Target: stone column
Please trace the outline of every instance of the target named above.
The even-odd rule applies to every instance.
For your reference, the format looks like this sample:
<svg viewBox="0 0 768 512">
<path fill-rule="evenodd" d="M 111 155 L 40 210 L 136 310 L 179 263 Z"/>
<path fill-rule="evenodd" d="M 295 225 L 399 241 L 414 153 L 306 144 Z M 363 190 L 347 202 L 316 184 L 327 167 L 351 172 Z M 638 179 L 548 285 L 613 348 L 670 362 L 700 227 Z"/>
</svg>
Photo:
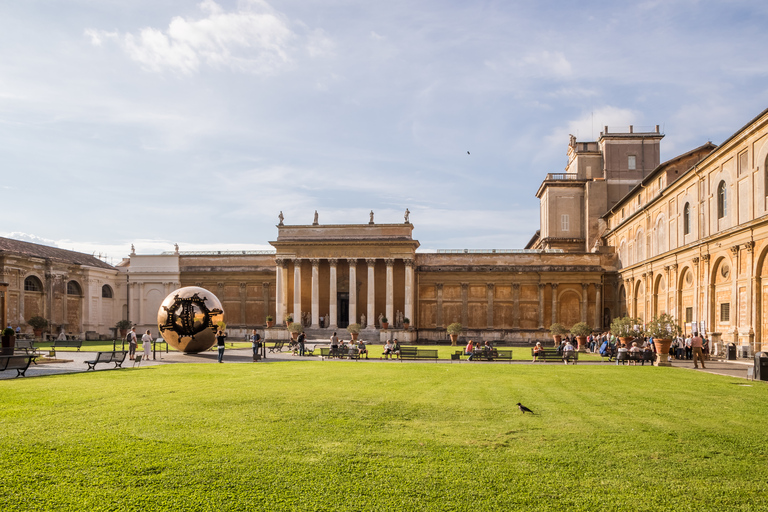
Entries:
<svg viewBox="0 0 768 512">
<path fill-rule="evenodd" d="M 739 345 L 740 341 L 738 336 L 739 332 L 740 307 L 739 305 L 740 301 L 738 289 L 738 281 L 740 277 L 740 254 L 739 245 L 735 245 L 730 248 L 732 255 L 731 277 L 732 281 L 732 293 L 730 309 L 730 319 L 732 327 L 733 338 L 733 342 Z"/>
<path fill-rule="evenodd" d="M 376 317 L 375 312 L 375 268 L 376 258 L 366 258 L 367 268 L 367 310 L 366 315 L 368 324 L 373 328 L 375 327 L 375 321 Z"/>
<path fill-rule="evenodd" d="M 266 322 L 266 316 L 271 314 L 270 301 L 270 295 L 269 291 L 270 287 L 270 282 L 262 282 L 262 298 L 264 305 L 264 319 L 256 319 L 251 323 L 255 325 L 259 325 L 263 322 L 267 323 Z"/>
<path fill-rule="evenodd" d="M 551 286 L 552 297 L 551 304 L 552 310 L 551 315 L 552 319 L 551 323 L 553 324 L 557 322 L 557 293 L 558 283 L 552 283 Z"/>
<path fill-rule="evenodd" d="M 494 305 L 494 293 L 495 287 L 494 283 L 486 283 L 487 291 L 487 325 L 488 329 L 494 329 L 494 313 L 493 309 Z"/>
<path fill-rule="evenodd" d="M 674 262 L 670 267 L 671 272 L 670 285 L 672 289 L 672 296 L 674 316 L 680 325 L 684 324 L 684 318 L 681 309 L 682 307 L 680 302 L 681 298 L 680 292 L 678 288 L 678 264 Z"/>
<path fill-rule="evenodd" d="M 302 319 L 301 300 L 302 296 L 301 285 L 301 266 L 302 260 L 297 257 L 294 261 L 294 274 L 293 297 L 293 318 L 295 323 L 302 323 Z"/>
<path fill-rule="evenodd" d="M 0 328 L 4 328 L 8 325 L 7 302 L 7 291 L 10 283 L 2 282 L 0 284 Z M 23 288 L 23 282 L 21 287 Z"/>
<path fill-rule="evenodd" d="M 746 282 L 748 287 L 747 300 L 747 316 L 749 323 L 749 328 L 750 344 L 752 347 L 752 354 L 761 350 L 761 344 L 756 334 L 759 330 L 757 323 L 756 307 L 758 308 L 756 290 L 757 290 L 756 281 L 754 274 L 754 254 L 753 252 L 755 244 L 752 240 L 744 244 L 744 247 L 747 251 L 747 275 Z"/>
<path fill-rule="evenodd" d="M 386 310 L 385 314 L 387 318 L 392 325 L 395 325 L 394 310 L 394 273 L 393 269 L 394 263 L 394 259 L 385 259 L 386 267 Z"/>
<path fill-rule="evenodd" d="M 411 258 L 404 261 L 405 267 L 405 296 L 404 317 L 409 319 L 412 325 L 416 324 L 415 318 L 413 316 L 413 305 L 414 303 L 413 296 L 415 288 L 414 279 L 414 262 Z"/>
<path fill-rule="evenodd" d="M 704 263 L 704 286 L 703 293 L 704 291 L 703 318 L 699 320 L 705 320 L 707 329 L 711 329 L 712 324 L 711 319 L 712 306 L 711 301 L 713 294 L 711 282 L 710 254 L 703 254 L 701 258 Z M 703 336 L 705 333 L 699 333 Z"/>
<path fill-rule="evenodd" d="M 462 326 L 466 328 L 468 324 L 468 283 L 461 283 L 461 298 L 462 302 L 461 311 L 461 322 Z"/>
<path fill-rule="evenodd" d="M 281 325 L 285 316 L 285 306 L 283 294 L 284 294 L 285 285 L 283 279 L 283 272 L 284 260 L 281 258 L 276 258 L 276 301 L 276 325 Z"/>
<path fill-rule="evenodd" d="M 649 320 L 657 316 L 658 307 L 658 303 L 655 285 L 654 275 L 654 271 L 649 271 L 646 276 L 646 289 L 648 292 L 646 295 L 647 308 L 646 310 L 650 312 L 647 315 Z"/>
<path fill-rule="evenodd" d="M 670 268 L 668 265 L 663 267 L 664 273 L 664 277 L 666 286 L 665 295 L 666 313 L 671 315 L 672 305 L 670 297 L 671 288 L 670 275 Z"/>
<path fill-rule="evenodd" d="M 443 328 L 443 310 L 442 306 L 443 300 L 443 283 L 435 283 L 436 293 L 436 328 L 439 329 Z"/>
<path fill-rule="evenodd" d="M 310 260 L 312 269 L 311 280 L 311 328 L 315 329 L 319 328 L 320 305 L 319 300 L 319 259 L 314 258 Z"/>
<path fill-rule="evenodd" d="M 138 324 L 143 326 L 144 322 L 144 283 L 139 281 L 138 286 L 137 294 L 138 304 Z M 63 304 L 64 323 L 68 324 L 68 295 L 66 292 L 65 294 Z M 67 285 L 65 281 L 65 293 Z"/>
<path fill-rule="evenodd" d="M 241 325 L 246 326 L 248 323 L 246 317 L 246 312 L 247 290 L 247 283 L 243 282 L 239 282 L 240 301 Z"/>
<path fill-rule="evenodd" d="M 626 297 L 625 297 L 627 309 L 627 316 L 635 318 L 636 316 L 636 310 L 634 300 L 633 287 L 634 281 L 633 277 L 625 280 L 625 291 Z"/>
<path fill-rule="evenodd" d="M 513 328 L 520 328 L 520 284 L 516 283 L 512 283 L 513 297 Z"/>
<path fill-rule="evenodd" d="M 602 320 L 602 283 L 594 283 L 595 291 L 595 315 L 594 328 L 603 331 Z"/>
<path fill-rule="evenodd" d="M 544 319 L 543 321 L 544 313 L 543 315 L 544 309 L 544 294 L 543 292 L 545 285 L 544 283 L 539 283 L 538 286 L 539 310 L 539 319 L 538 317 L 539 325 L 539 329 L 544 329 Z"/>
<path fill-rule="evenodd" d="M 693 269 L 694 289 L 693 314 L 693 323 L 698 323 L 700 319 L 699 317 L 700 311 L 700 271 L 699 266 L 700 258 L 695 256 L 692 260 Z M 692 329 L 698 332 L 698 329 L 692 325 Z"/>
<path fill-rule="evenodd" d="M 330 317 L 328 327 L 332 329 L 337 329 L 337 302 L 338 298 L 337 287 L 337 264 L 338 260 L 335 258 L 328 259 L 330 268 L 329 299 L 329 315 Z"/>
<path fill-rule="evenodd" d="M 587 323 L 588 295 L 588 283 L 582 283 L 582 308 L 581 321 Z"/>
<path fill-rule="evenodd" d="M 347 259 L 349 266 L 349 324 L 358 323 L 356 310 L 357 302 L 357 282 L 356 271 L 357 259 Z"/>
</svg>

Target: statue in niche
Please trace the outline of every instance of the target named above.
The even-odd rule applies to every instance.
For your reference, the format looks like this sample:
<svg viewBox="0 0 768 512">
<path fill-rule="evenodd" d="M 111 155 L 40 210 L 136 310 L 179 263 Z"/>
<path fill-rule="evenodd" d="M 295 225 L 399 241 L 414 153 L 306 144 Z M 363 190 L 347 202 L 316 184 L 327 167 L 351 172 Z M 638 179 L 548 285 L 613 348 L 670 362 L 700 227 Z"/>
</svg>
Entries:
<svg viewBox="0 0 768 512">
<path fill-rule="evenodd" d="M 318 214 L 317 210 L 315 210 L 314 215 L 313 225 L 319 225 L 318 218 Z"/>
<path fill-rule="evenodd" d="M 404 214 L 405 223 L 404 221 L 405 224 L 409 224 L 409 218 L 410 212 L 407 207 Z"/>
<path fill-rule="evenodd" d="M 283 226 L 284 224 L 284 218 L 283 213 L 284 212 L 280 211 L 278 216 L 279 222 L 278 226 Z"/>
<path fill-rule="evenodd" d="M 361 328 L 365 328 L 367 327 L 366 316 L 365 314 L 362 314 L 360 318 L 360 322 Z"/>
<path fill-rule="evenodd" d="M 370 217 L 369 224 L 374 224 L 374 213 L 372 209 L 369 216 Z"/>
<path fill-rule="evenodd" d="M 381 312 L 380 315 L 378 317 L 378 324 L 379 328 L 381 328 L 383 317 L 384 319 L 384 316 Z"/>
</svg>

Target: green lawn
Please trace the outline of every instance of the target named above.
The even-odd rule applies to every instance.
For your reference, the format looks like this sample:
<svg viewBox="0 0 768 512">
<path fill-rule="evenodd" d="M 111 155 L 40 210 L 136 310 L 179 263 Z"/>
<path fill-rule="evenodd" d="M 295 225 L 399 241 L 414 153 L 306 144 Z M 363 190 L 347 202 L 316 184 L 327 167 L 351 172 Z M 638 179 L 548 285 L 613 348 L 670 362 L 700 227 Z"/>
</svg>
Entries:
<svg viewBox="0 0 768 512">
<path fill-rule="evenodd" d="M 322 363 L 318 361 L 299 364 L 184 364 L 0 381 L 0 505 L 2 510 L 664 510 L 768 511 L 768 445 L 765 441 L 768 395 L 766 384 L 670 368 L 612 366 Z M 538 414 L 522 416 L 514 404 L 520 400 Z"/>
</svg>

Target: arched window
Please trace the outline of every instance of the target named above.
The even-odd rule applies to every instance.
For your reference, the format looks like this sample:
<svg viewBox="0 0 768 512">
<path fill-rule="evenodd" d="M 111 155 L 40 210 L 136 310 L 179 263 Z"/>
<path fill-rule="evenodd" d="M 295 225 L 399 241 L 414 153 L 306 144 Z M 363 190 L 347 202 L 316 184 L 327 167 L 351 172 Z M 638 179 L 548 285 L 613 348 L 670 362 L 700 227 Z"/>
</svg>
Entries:
<svg viewBox="0 0 768 512">
<path fill-rule="evenodd" d="M 691 233 L 690 210 L 690 203 L 686 203 L 684 207 L 683 214 L 683 230 L 685 236 Z"/>
<path fill-rule="evenodd" d="M 40 279 L 35 276 L 28 276 L 24 282 L 24 291 L 37 292 L 43 292 L 43 287 Z"/>
<path fill-rule="evenodd" d="M 665 218 L 663 214 L 658 217 L 656 224 L 655 233 L 655 254 L 658 255 L 663 253 L 667 251 L 666 243 L 665 222 Z"/>
<path fill-rule="evenodd" d="M 644 235 L 643 230 L 638 230 L 636 237 L 635 245 L 636 253 L 635 263 L 639 263 L 645 258 Z"/>
<path fill-rule="evenodd" d="M 113 292 L 112 288 L 108 285 L 103 285 L 102 288 L 102 298 L 109 298 L 109 299 L 113 298 Z"/>
<path fill-rule="evenodd" d="M 718 219 L 724 218 L 727 214 L 727 202 L 726 183 L 723 181 L 721 181 L 717 189 L 717 213 Z"/>
<path fill-rule="evenodd" d="M 82 296 L 82 291 L 80 285 L 75 281 L 69 281 L 67 284 L 67 294 L 70 295 Z"/>
</svg>

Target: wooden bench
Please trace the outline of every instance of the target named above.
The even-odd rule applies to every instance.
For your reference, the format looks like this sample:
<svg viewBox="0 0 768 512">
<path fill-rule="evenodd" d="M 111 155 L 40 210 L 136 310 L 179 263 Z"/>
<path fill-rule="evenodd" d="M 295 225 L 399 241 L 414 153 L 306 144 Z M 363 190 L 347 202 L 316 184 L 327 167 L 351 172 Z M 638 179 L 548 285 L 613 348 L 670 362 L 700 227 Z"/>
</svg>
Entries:
<svg viewBox="0 0 768 512">
<path fill-rule="evenodd" d="M 401 344 L 399 358 L 401 361 L 407 359 L 433 359 L 436 361 L 438 358 L 438 349 L 425 349 L 409 346 L 402 346 Z M 397 357 L 397 354 L 393 354 Z"/>
<path fill-rule="evenodd" d="M 564 358 L 563 353 L 559 352 L 556 348 L 544 348 L 542 352 L 540 352 L 538 356 L 537 361 L 548 362 L 563 362 Z M 578 351 L 572 350 L 570 355 L 568 359 L 569 360 L 574 362 L 574 365 L 578 360 Z M 531 353 L 533 357 L 533 349 L 531 349 Z"/>
<path fill-rule="evenodd" d="M 481 348 L 480 350 L 474 351 L 472 357 L 471 361 L 486 360 L 484 361 L 506 360 L 511 363 L 513 359 L 512 349 L 498 349 L 494 348 L 490 350 L 484 350 Z"/>
<path fill-rule="evenodd" d="M 17 370 L 17 376 L 25 376 L 25 372 L 37 356 L 32 355 L 8 355 L 4 356 L 0 356 L 0 371 L 13 370 Z"/>
<path fill-rule="evenodd" d="M 644 367 L 644 364 L 647 360 L 652 366 L 655 359 L 655 355 L 652 351 L 650 352 L 641 351 L 636 353 L 626 352 L 619 352 L 616 358 L 616 365 L 628 363 L 629 361 L 640 362 Z"/>
<path fill-rule="evenodd" d="M 340 346 L 337 351 L 335 355 L 332 356 L 330 347 L 320 347 L 320 352 L 321 358 L 332 358 L 330 357 L 345 358 L 359 360 L 360 356 L 358 348 L 344 348 Z"/>
<path fill-rule="evenodd" d="M 16 339 L 14 350 L 20 351 L 24 351 L 25 354 L 39 356 L 39 351 L 34 345 L 34 340 L 22 340 Z"/>
<path fill-rule="evenodd" d="M 87 371 L 95 369 L 95 365 L 101 363 L 114 363 L 115 365 L 114 369 L 121 368 L 127 354 L 125 351 L 116 351 L 112 352 L 97 352 L 95 360 L 85 361 L 88 366 Z"/>
<path fill-rule="evenodd" d="M 283 346 L 284 348 L 285 342 L 283 341 L 276 341 L 273 346 L 269 347 L 268 345 L 267 349 L 268 348 L 270 353 L 278 352 L 282 352 Z"/>
<path fill-rule="evenodd" d="M 51 348 L 54 352 L 58 348 L 76 348 L 79 352 L 83 342 L 82 340 L 54 340 Z"/>
</svg>

